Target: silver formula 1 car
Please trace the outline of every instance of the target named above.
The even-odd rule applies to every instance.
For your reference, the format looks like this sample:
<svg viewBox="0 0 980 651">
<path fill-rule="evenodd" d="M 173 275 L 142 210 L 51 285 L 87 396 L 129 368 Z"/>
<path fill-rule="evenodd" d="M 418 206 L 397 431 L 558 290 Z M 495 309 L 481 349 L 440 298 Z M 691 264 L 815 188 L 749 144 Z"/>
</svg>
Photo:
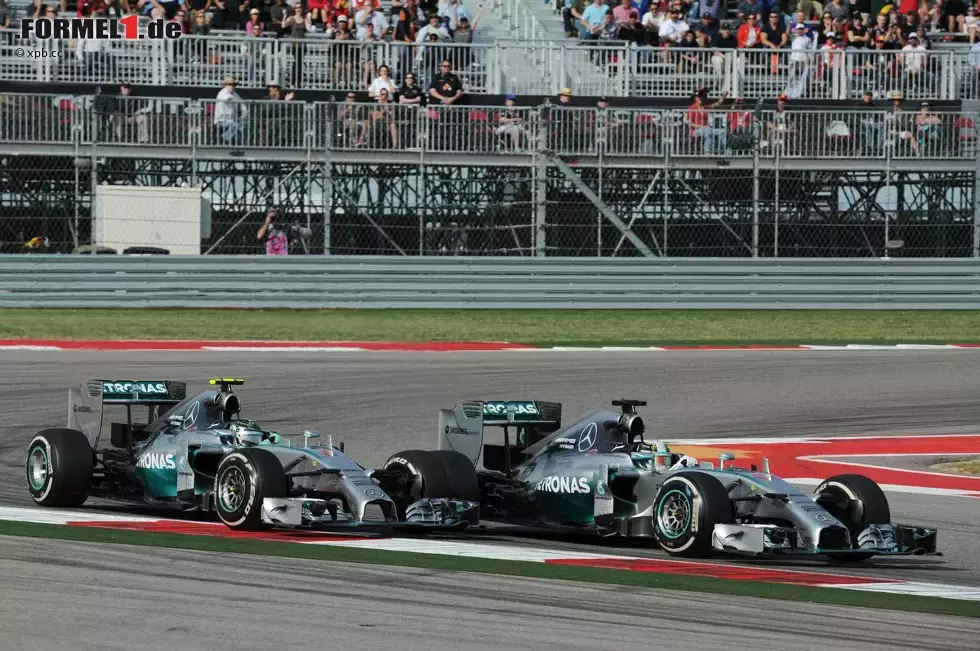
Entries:
<svg viewBox="0 0 980 651">
<path fill-rule="evenodd" d="M 278 433 L 262 429 L 255 421 L 242 419 L 240 400 L 231 388 L 244 383 L 241 379 L 220 378 L 209 381 L 213 388 L 185 398 L 186 384 L 168 381 L 115 381 L 93 380 L 69 392 L 69 428 L 41 430 L 28 445 L 26 466 L 28 490 L 36 503 L 46 506 L 80 507 L 90 496 L 131 503 L 172 506 L 176 509 L 214 512 L 230 528 L 248 530 L 269 526 L 325 528 L 379 526 L 386 528 L 463 528 L 479 520 L 479 503 L 454 497 L 476 494 L 477 487 L 433 479 L 424 498 L 411 498 L 409 487 L 413 477 L 396 469 L 379 473 L 361 466 L 330 441 L 326 447 L 310 444 L 319 440 L 319 432 L 305 431 L 303 446 L 294 445 Z M 102 445 L 103 409 L 108 406 L 125 408 L 125 420 L 110 423 L 110 446 Z M 459 452 L 443 451 L 431 454 L 431 461 L 449 469 L 470 464 Z M 133 422 L 134 410 L 146 409 L 146 422 Z"/>
<path fill-rule="evenodd" d="M 734 455 L 722 454 L 717 464 L 673 454 L 663 442 L 644 441 L 645 425 L 635 409 L 645 401 L 621 400 L 612 402 L 621 411 L 595 410 L 562 428 L 560 403 L 535 401 L 501 402 L 465 401 L 440 413 L 439 448 L 466 456 L 470 466 L 456 468 L 456 480 L 479 484 L 483 520 L 593 532 L 602 535 L 654 539 L 671 555 L 701 557 L 717 552 L 753 555 L 824 555 L 837 559 L 859 560 L 879 555 L 936 553 L 936 529 L 892 523 L 887 497 L 873 480 L 861 475 L 840 475 L 823 481 L 812 496 L 773 475 L 766 460 L 761 467 L 740 468 L 733 465 Z M 420 464 L 428 453 L 407 450 L 391 457 L 385 465 L 386 472 L 397 471 L 417 477 L 416 486 L 425 486 L 431 479 L 440 485 L 442 469 Z M 487 427 L 503 429 L 502 439 L 484 440 Z"/>
</svg>

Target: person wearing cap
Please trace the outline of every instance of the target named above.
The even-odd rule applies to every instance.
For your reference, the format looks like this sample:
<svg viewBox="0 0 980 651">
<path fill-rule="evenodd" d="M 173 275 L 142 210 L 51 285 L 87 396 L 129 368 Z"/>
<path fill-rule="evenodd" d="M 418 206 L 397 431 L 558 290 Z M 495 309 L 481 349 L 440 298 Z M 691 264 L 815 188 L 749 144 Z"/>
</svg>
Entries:
<svg viewBox="0 0 980 651">
<path fill-rule="evenodd" d="M 811 58 L 812 44 L 812 38 L 807 33 L 806 25 L 797 22 L 794 26 L 790 46 L 791 51 L 790 58 L 790 81 L 788 87 L 798 87 L 802 90 L 808 78 L 808 72 Z"/>
<path fill-rule="evenodd" d="M 742 151 L 752 148 L 753 139 L 754 113 L 746 108 L 744 97 L 736 97 L 727 116 L 729 134 L 728 145 L 733 150 Z"/>
<path fill-rule="evenodd" d="M 711 59 L 711 64 L 716 78 L 723 79 L 722 92 L 728 92 L 731 88 L 732 79 L 730 73 L 734 56 L 733 50 L 738 49 L 738 41 L 731 24 L 726 21 L 720 24 L 718 33 L 711 40 L 709 45 L 712 50 Z"/>
<path fill-rule="evenodd" d="M 696 28 L 698 42 L 700 47 L 704 48 L 709 46 L 712 40 L 719 32 L 719 26 L 713 14 L 709 12 L 704 12 L 701 16 L 700 24 Z"/>
<path fill-rule="evenodd" d="M 409 71 L 404 76 L 403 82 L 398 91 L 398 104 L 422 105 L 424 100 L 424 95 L 420 85 L 418 83 L 416 76 L 413 72 Z"/>
<path fill-rule="evenodd" d="M 248 114 L 248 109 L 237 92 L 237 81 L 232 75 L 224 78 L 222 88 L 217 95 L 214 111 L 214 124 L 220 131 L 224 142 L 232 142 L 238 139 L 244 131 L 244 124 Z"/>
<path fill-rule="evenodd" d="M 438 40 L 447 42 L 451 40 L 449 33 L 443 25 L 441 19 L 437 14 L 434 13 L 429 15 L 429 20 L 428 24 L 421 28 L 418 32 L 416 43 L 422 44 L 430 42 L 430 34 L 435 34 Z"/>
<path fill-rule="evenodd" d="M 252 8 L 249 13 L 249 21 L 246 25 L 246 34 L 249 36 L 261 36 L 264 32 L 265 25 L 260 18 L 260 13 L 258 9 Z"/>
<path fill-rule="evenodd" d="M 905 74 L 913 80 L 918 81 L 924 71 L 927 53 L 927 49 L 920 43 L 918 35 L 914 32 L 907 36 L 907 43 L 902 49 L 901 60 Z"/>
<path fill-rule="evenodd" d="M 867 89 L 863 92 L 861 101 L 858 106 L 861 110 L 861 123 L 863 128 L 865 153 L 875 154 L 881 150 L 883 141 L 882 118 L 880 114 L 879 108 L 874 101 L 874 94 L 872 90 Z"/>
<path fill-rule="evenodd" d="M 768 138 L 768 142 L 777 145 L 786 145 L 786 138 L 796 134 L 795 124 L 787 112 L 787 96 L 784 92 L 777 96 L 776 109 L 766 121 L 766 131 Z"/>
<path fill-rule="evenodd" d="M 521 140 L 525 132 L 523 125 L 524 121 L 521 113 L 516 107 L 517 96 L 512 93 L 506 96 L 505 103 L 505 108 L 497 112 L 497 120 L 498 124 L 494 130 L 495 135 L 502 140 L 510 139 L 513 151 L 521 151 Z"/>
<path fill-rule="evenodd" d="M 628 15 L 627 22 L 619 28 L 618 39 L 627 43 L 640 47 L 649 45 L 647 32 L 639 22 L 639 14 L 636 9 L 632 9 Z"/>
<path fill-rule="evenodd" d="M 660 44 L 666 47 L 679 45 L 683 39 L 686 32 L 690 31 L 690 27 L 686 21 L 682 18 L 682 13 L 677 7 L 673 7 L 667 19 L 662 22 L 659 29 L 658 34 Z"/>
<path fill-rule="evenodd" d="M 559 93 L 558 101 L 558 105 L 565 106 L 570 105 L 572 94 L 572 90 L 568 87 L 563 87 Z"/>
<path fill-rule="evenodd" d="M 866 50 L 871 46 L 871 41 L 872 37 L 870 31 L 864 24 L 863 16 L 859 13 L 855 13 L 850 24 L 846 30 L 846 46 L 849 49 Z"/>
<path fill-rule="evenodd" d="M 388 20 L 381 12 L 376 11 L 373 3 L 367 2 L 361 10 L 356 13 L 354 21 L 356 28 L 356 35 L 358 40 L 365 40 L 368 25 L 373 26 L 374 35 L 379 39 L 384 39 L 388 34 L 390 27 Z"/>
<path fill-rule="evenodd" d="M 273 101 L 282 101 L 291 102 L 295 97 L 295 92 L 291 91 L 283 95 L 281 87 L 277 80 L 271 80 L 267 86 L 267 95 L 262 99 Z"/>
</svg>

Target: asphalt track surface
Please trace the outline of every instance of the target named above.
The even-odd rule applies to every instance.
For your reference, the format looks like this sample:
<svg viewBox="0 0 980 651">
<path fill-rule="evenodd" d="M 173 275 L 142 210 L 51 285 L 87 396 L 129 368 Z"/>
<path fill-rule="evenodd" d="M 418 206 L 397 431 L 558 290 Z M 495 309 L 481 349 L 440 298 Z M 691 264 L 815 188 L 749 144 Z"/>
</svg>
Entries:
<svg viewBox="0 0 980 651">
<path fill-rule="evenodd" d="M 0 556 L 5 560 L 0 597 L 0 647 L 11 649 L 56 650 L 155 649 L 333 649 L 468 650 L 559 649 L 564 651 L 624 648 L 709 649 L 920 649 L 961 651 L 980 636 L 980 619 L 881 611 L 865 611 L 832 606 L 646 589 L 627 589 L 592 584 L 281 558 L 272 563 L 258 556 L 165 549 L 90 544 L 0 536 Z"/>
<path fill-rule="evenodd" d="M 367 466 L 379 464 L 398 450 L 435 446 L 437 410 L 463 398 L 500 399 L 551 399 L 563 401 L 565 420 L 621 397 L 648 399 L 651 405 L 643 410 L 648 424 L 662 438 L 761 436 L 975 433 L 980 427 L 980 350 L 935 351 L 888 350 L 884 351 L 714 351 L 639 353 L 594 352 L 440 353 L 325 353 L 307 352 L 165 353 L 0 351 L 0 504 L 31 505 L 24 483 L 23 461 L 27 442 L 36 430 L 66 423 L 66 389 L 89 378 L 187 380 L 192 391 L 214 376 L 241 376 L 248 381 L 239 391 L 246 413 L 268 427 L 290 432 L 316 427 L 345 442 L 347 451 Z M 974 498 L 891 494 L 893 520 L 937 527 L 944 557 L 877 559 L 849 568 L 818 561 L 767 561 L 767 565 L 980 586 L 980 500 Z M 598 551 L 612 548 L 634 555 L 663 556 L 658 550 L 593 539 L 522 533 L 498 527 L 480 534 L 484 541 Z M 553 591 L 550 603 L 566 599 L 564 589 Z M 713 617 L 710 603 L 701 612 Z M 632 612 L 620 603 L 619 614 Z"/>
</svg>

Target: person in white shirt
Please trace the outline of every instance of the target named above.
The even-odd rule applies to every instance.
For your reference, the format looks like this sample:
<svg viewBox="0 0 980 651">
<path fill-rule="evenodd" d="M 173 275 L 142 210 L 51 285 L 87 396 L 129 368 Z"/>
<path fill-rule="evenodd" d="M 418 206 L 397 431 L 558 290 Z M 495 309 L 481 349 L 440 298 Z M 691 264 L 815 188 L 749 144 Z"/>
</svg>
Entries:
<svg viewBox="0 0 980 651">
<path fill-rule="evenodd" d="M 920 44 L 917 34 L 909 34 L 906 46 L 902 48 L 902 62 L 906 73 L 910 75 L 919 75 L 923 72 L 927 50 L 925 47 Z"/>
<path fill-rule="evenodd" d="M 980 42 L 979 42 L 972 46 L 969 52 L 969 60 L 974 69 L 977 74 L 980 74 Z"/>
<path fill-rule="evenodd" d="M 378 99 L 382 89 L 388 89 L 388 97 L 394 97 L 396 91 L 396 87 L 390 77 L 390 68 L 386 65 L 381 65 L 378 69 L 378 77 L 375 78 L 369 87 L 368 92 L 369 96 L 373 99 Z"/>
<path fill-rule="evenodd" d="M 689 25 L 682 19 L 680 10 L 672 10 L 669 18 L 662 23 L 659 29 L 659 37 L 662 44 L 676 45 L 681 41 L 685 32 L 690 31 Z"/>
<path fill-rule="evenodd" d="M 357 36 L 358 40 L 364 40 L 364 36 L 366 32 L 366 25 L 369 24 L 373 25 L 374 33 L 378 38 L 382 39 L 386 36 L 390 26 L 386 18 L 379 12 L 375 11 L 373 4 L 369 4 L 355 14 L 355 23 L 357 27 Z"/>
<path fill-rule="evenodd" d="M 663 12 L 657 11 L 655 6 L 651 3 L 651 9 L 642 16 L 641 24 L 648 32 L 659 33 L 660 27 L 667 17 L 667 13 Z"/>
<path fill-rule="evenodd" d="M 431 14 L 429 18 L 429 23 L 418 31 L 416 39 L 417 44 L 428 42 L 430 33 L 434 33 L 438 36 L 440 41 L 447 41 L 451 40 L 449 33 L 441 23 L 439 16 L 435 14 Z"/>
<path fill-rule="evenodd" d="M 794 64 L 806 64 L 809 60 L 809 52 L 812 48 L 812 39 L 806 35 L 806 25 L 799 23 L 794 26 L 794 31 L 792 35 L 791 49 L 792 51 L 790 59 Z"/>
<path fill-rule="evenodd" d="M 237 139 L 244 131 L 244 123 L 248 114 L 248 109 L 237 92 L 237 80 L 230 76 L 224 79 L 222 88 L 217 95 L 214 113 L 214 123 L 221 131 L 222 138 L 227 142 L 231 142 Z"/>
</svg>

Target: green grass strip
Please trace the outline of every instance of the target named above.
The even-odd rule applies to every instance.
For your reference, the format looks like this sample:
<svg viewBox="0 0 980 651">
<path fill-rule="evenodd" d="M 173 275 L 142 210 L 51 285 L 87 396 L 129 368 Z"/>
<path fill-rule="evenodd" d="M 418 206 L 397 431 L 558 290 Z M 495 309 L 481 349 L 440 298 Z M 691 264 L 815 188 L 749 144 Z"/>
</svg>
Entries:
<svg viewBox="0 0 980 651">
<path fill-rule="evenodd" d="M 0 338 L 111 339 L 235 339 L 429 342 L 438 341 L 503 341 L 547 346 L 558 345 L 817 344 L 980 343 L 980 311 L 858 311 L 786 310 L 780 311 L 718 310 L 526 310 L 176 310 L 120 309 L 116 310 L 0 309 Z"/>
<path fill-rule="evenodd" d="M 257 555 L 421 568 L 452 571 L 539 578 L 750 597 L 770 598 L 805 602 L 973 617 L 980 617 L 980 610 L 976 602 L 930 597 L 910 596 L 759 582 L 548 564 L 531 562 L 484 559 L 343 547 L 163 533 L 157 533 L 4 521 L 0 527 L 0 535 L 25 536 L 89 542 L 153 546 L 203 551 L 244 553 Z"/>
</svg>

